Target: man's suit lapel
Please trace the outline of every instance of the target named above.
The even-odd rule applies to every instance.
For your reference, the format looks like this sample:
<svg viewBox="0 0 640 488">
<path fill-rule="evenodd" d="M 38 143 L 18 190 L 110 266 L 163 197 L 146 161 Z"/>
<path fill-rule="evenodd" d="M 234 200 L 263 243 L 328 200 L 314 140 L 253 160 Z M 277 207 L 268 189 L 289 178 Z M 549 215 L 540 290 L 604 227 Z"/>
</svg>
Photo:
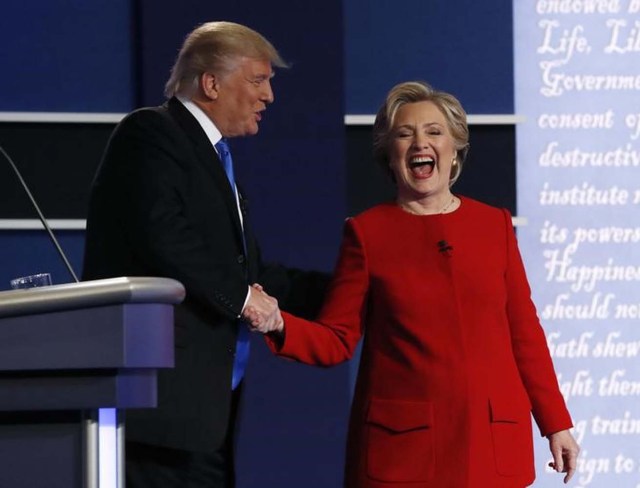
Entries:
<svg viewBox="0 0 640 488">
<path fill-rule="evenodd" d="M 233 222 L 240 249 L 244 247 L 242 241 L 242 227 L 238 213 L 238 209 L 235 196 L 218 155 L 214 149 L 204 131 L 198 122 L 184 106 L 180 101 L 173 97 L 167 103 L 168 110 L 171 115 L 177 122 L 192 141 L 193 145 L 199 164 L 203 165 L 207 171 L 212 177 L 222 195 Z"/>
</svg>

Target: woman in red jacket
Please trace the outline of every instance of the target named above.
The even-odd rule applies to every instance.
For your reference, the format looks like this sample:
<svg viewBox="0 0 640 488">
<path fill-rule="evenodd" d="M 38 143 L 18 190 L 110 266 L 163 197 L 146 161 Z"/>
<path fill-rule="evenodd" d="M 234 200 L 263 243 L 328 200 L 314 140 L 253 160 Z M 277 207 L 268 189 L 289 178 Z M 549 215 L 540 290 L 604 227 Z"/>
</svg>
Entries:
<svg viewBox="0 0 640 488">
<path fill-rule="evenodd" d="M 350 359 L 361 336 L 364 340 L 350 422 L 345 481 L 346 488 L 463 488 L 523 488 L 534 481 L 531 412 L 542 434 L 549 439 L 555 470 L 566 473 L 565 482 L 575 473 L 578 447 L 569 430 L 573 426 L 558 385 L 543 331 L 538 320 L 508 212 L 453 193 L 449 190 L 460 174 L 468 148 L 467 116 L 456 98 L 420 82 L 406 82 L 392 88 L 374 123 L 374 152 L 377 160 L 388 170 L 397 187 L 397 201 L 376 206 L 347 221 L 333 282 L 317 321 L 310 322 L 282 312 L 283 321 L 265 321 L 256 310 L 246 313 L 256 330 L 266 333 L 269 345 L 280 356 L 311 364 L 329 366 Z"/>
</svg>

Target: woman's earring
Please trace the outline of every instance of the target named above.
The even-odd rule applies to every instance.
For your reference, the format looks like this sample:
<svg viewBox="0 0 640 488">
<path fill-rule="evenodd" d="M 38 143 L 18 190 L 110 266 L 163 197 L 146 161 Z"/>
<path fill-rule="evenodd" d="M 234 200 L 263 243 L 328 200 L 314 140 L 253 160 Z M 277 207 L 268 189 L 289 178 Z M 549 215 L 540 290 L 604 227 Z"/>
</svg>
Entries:
<svg viewBox="0 0 640 488">
<path fill-rule="evenodd" d="M 454 157 L 452 161 L 450 178 L 450 182 L 456 179 L 459 173 L 459 169 L 458 162 L 456 157 Z"/>
</svg>

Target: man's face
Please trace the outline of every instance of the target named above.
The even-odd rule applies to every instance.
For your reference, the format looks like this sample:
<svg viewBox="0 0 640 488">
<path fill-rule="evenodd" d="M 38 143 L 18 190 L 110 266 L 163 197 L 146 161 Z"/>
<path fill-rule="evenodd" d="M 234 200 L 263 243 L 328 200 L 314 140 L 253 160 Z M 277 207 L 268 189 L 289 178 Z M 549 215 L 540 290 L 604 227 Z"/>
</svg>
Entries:
<svg viewBox="0 0 640 488">
<path fill-rule="evenodd" d="M 217 84 L 218 96 L 211 113 L 214 122 L 224 137 L 234 137 L 250 135 L 255 135 L 258 131 L 263 112 L 268 104 L 272 103 L 274 99 L 270 81 L 273 76 L 273 72 L 270 61 L 243 57 L 234 71 L 218 79 Z"/>
</svg>

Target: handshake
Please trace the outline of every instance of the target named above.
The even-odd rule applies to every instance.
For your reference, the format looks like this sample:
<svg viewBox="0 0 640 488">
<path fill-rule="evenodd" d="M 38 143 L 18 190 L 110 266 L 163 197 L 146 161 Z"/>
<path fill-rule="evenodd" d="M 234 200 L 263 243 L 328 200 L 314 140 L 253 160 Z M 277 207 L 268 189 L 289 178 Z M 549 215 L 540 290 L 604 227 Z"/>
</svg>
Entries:
<svg viewBox="0 0 640 488">
<path fill-rule="evenodd" d="M 259 284 L 253 284 L 250 289 L 250 295 L 246 305 L 242 312 L 242 317 L 248 325 L 251 331 L 265 334 L 270 333 L 274 333 L 282 334 L 284 330 L 284 322 L 276 299 L 267 294 Z"/>
</svg>

